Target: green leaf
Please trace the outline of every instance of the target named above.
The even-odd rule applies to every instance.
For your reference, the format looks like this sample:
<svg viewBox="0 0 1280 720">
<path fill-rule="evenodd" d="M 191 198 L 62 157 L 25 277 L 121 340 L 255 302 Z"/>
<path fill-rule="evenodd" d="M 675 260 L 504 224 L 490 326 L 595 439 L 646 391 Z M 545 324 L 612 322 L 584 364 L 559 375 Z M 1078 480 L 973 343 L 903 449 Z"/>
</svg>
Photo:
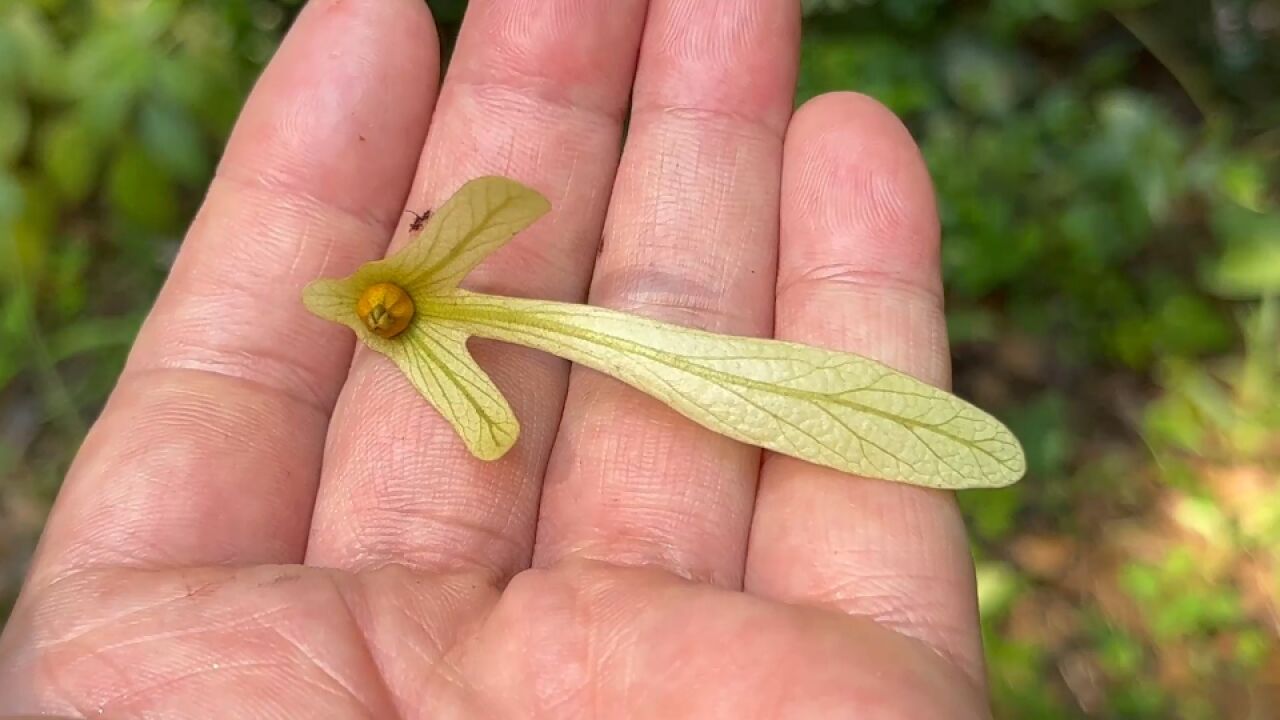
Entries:
<svg viewBox="0 0 1280 720">
<path fill-rule="evenodd" d="M 147 229 L 164 230 L 175 226 L 179 213 L 179 202 L 172 182 L 165 170 L 154 161 L 138 143 L 129 143 L 122 147 L 112 161 L 108 174 L 107 185 L 113 208 L 131 221 Z"/>
<path fill-rule="evenodd" d="M 78 320 L 68 326 L 61 328 L 49 338 L 49 355 L 54 362 L 60 362 L 77 355 L 88 353 L 98 353 L 107 349 L 126 349 L 132 344 L 141 321 L 140 316 L 125 316 L 123 317 L 91 317 Z"/>
<path fill-rule="evenodd" d="M 20 155 L 26 143 L 31 123 L 30 113 L 25 105 L 5 98 L 6 102 L 0 102 L 0 166 L 11 166 Z"/>
<path fill-rule="evenodd" d="M 849 473 L 937 488 L 999 487 L 1016 482 L 1026 470 L 1022 451 L 1013 435 L 992 417 L 955 396 L 865 357 L 776 340 L 726 336 L 690 329 L 596 307 L 482 295 L 456 288 L 458 281 L 484 257 L 547 211 L 548 202 L 534 191 L 504 178 L 484 178 L 468 183 L 432 217 L 415 242 L 385 260 L 368 263 L 347 279 L 318 281 L 308 286 L 303 300 L 314 314 L 350 326 L 364 343 L 395 361 L 416 388 L 447 418 L 474 454 L 487 460 L 499 457 L 515 442 L 519 425 L 498 389 L 465 350 L 466 340 L 473 335 L 543 350 L 613 376 L 657 398 L 699 424 L 738 440 Z M 374 284 L 394 283 L 412 298 L 414 312 L 406 330 L 389 338 L 375 334 L 357 311 L 357 302 Z"/>
<path fill-rule="evenodd" d="M 158 101 L 149 101 L 142 106 L 139 112 L 140 138 L 149 156 L 172 176 L 194 187 L 208 180 L 208 159 L 199 130 L 189 116 L 179 107 L 174 104 Z"/>
<path fill-rule="evenodd" d="M 81 115 L 74 113 L 67 113 L 55 120 L 45 129 L 39 149 L 40 164 L 48 176 L 52 179 L 58 190 L 68 202 L 77 203 L 85 199 L 92 190 L 98 169 L 99 143 Z"/>
<path fill-rule="evenodd" d="M 942 67 L 947 89 L 958 105 L 978 115 L 993 118 L 1006 117 L 1019 101 L 1020 87 L 1019 70 L 1028 64 L 1001 52 L 990 45 L 969 37 L 956 37 L 944 45 Z"/>
<path fill-rule="evenodd" d="M 1221 295 L 1234 298 L 1253 298 L 1280 291 L 1280 232 L 1270 236 L 1259 236 L 1227 247 L 1212 266 L 1208 274 L 1209 284 Z"/>
</svg>

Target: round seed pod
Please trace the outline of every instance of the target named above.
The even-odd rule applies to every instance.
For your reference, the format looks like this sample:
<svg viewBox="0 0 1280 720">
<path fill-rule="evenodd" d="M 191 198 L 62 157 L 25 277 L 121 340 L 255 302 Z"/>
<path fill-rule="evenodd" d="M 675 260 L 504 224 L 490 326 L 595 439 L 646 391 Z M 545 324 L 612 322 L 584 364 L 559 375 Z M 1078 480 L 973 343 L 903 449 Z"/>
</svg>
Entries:
<svg viewBox="0 0 1280 720">
<path fill-rule="evenodd" d="M 383 338 L 392 338 L 404 331 L 408 326 L 414 314 L 415 310 L 412 299 L 404 289 L 392 283 L 384 283 L 373 284 L 365 289 L 358 299 L 356 308 L 358 316 L 372 333 Z"/>
</svg>

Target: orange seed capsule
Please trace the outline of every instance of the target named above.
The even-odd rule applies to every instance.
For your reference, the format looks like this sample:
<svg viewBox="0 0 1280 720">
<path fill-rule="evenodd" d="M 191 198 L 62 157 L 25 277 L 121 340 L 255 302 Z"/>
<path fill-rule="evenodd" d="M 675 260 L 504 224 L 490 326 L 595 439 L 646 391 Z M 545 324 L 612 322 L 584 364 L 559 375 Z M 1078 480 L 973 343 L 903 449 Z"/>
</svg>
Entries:
<svg viewBox="0 0 1280 720">
<path fill-rule="evenodd" d="M 392 338 L 405 330 L 413 316 L 415 311 L 412 299 L 407 292 L 397 285 L 383 282 L 372 285 L 365 289 L 357 301 L 357 314 L 372 333 L 383 338 Z"/>
</svg>

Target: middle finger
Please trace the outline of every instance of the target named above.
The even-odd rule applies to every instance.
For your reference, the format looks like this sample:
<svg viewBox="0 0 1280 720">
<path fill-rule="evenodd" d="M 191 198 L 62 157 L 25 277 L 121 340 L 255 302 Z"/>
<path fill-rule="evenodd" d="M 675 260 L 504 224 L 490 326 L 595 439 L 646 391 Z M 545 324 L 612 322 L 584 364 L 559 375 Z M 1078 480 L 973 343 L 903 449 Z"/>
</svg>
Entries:
<svg viewBox="0 0 1280 720">
<path fill-rule="evenodd" d="M 591 302 L 687 326 L 739 335 L 767 336 L 771 333 L 783 133 L 791 112 L 799 37 L 799 3 L 794 0 L 654 0 L 651 4 L 637 76 L 629 137 L 615 187 L 603 249 L 592 280 Z M 658 567 L 732 588 L 740 585 L 760 452 L 700 427 L 655 400 L 592 370 L 575 367 L 545 486 L 534 563 L 544 566 L 568 555 Z"/>
<path fill-rule="evenodd" d="M 553 212 L 477 268 L 463 285 L 491 292 L 575 301 L 584 294 L 617 161 L 621 130 L 646 3 L 642 0 L 472 0 L 428 136 L 409 205 L 415 211 L 434 206 L 469 179 L 488 174 L 506 175 L 541 191 L 550 198 Z M 431 570 L 481 570 L 500 580 L 528 566 L 541 477 L 564 396 L 567 364 L 534 351 L 472 342 L 476 357 L 510 401 L 523 429 L 520 440 L 502 460 L 489 463 L 472 458 L 447 423 L 411 386 L 389 360 L 362 348 L 357 354 L 331 424 L 307 557 L 307 563 L 354 570 L 396 563 Z"/>
</svg>

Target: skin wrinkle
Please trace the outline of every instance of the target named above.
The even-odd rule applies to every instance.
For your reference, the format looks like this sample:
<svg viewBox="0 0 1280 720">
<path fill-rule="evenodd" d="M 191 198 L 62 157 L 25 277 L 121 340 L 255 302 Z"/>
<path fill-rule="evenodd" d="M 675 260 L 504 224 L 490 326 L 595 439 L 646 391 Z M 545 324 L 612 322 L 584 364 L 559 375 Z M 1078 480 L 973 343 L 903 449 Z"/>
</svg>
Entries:
<svg viewBox="0 0 1280 720">
<path fill-rule="evenodd" d="M 440 678 L 461 697 L 466 698 L 464 706 L 474 708 L 483 705 L 483 700 L 473 686 L 464 680 L 463 672 L 453 659 L 451 654 L 445 654 L 437 661 L 431 661 L 423 664 L 429 669 L 426 674 L 427 678 L 435 677 Z M 491 713 L 479 713 L 473 712 L 466 714 L 459 712 L 458 717 L 496 717 Z M 424 686 L 429 684 L 424 682 Z"/>
<path fill-rule="evenodd" d="M 246 365 L 236 364 L 227 365 L 211 359 L 203 363 L 191 360 L 179 361 L 186 364 L 170 364 L 125 369 L 118 384 L 136 384 L 142 387 L 149 387 L 154 384 L 181 383 L 187 375 L 197 375 L 206 377 L 206 385 L 210 381 L 233 388 L 245 390 L 247 395 L 274 397 L 315 414 L 322 422 L 326 421 L 332 406 L 308 392 L 300 392 L 292 388 L 228 370 L 242 370 Z M 219 399 L 226 399 L 219 393 L 216 397 L 196 395 L 192 398 L 195 402 L 203 402 L 207 405 L 216 405 Z"/>
<path fill-rule="evenodd" d="M 340 582 L 331 573 L 324 576 L 330 580 L 332 592 L 340 601 L 356 631 L 352 634 L 355 638 L 358 651 L 362 653 L 368 665 L 377 671 L 370 674 L 377 680 L 376 689 L 380 691 L 382 704 L 392 706 L 402 717 L 403 714 L 395 704 L 395 698 L 383 680 L 383 674 L 376 661 L 376 657 L 367 644 L 367 635 L 363 631 L 346 593 Z M 278 637 L 291 644 L 328 678 L 332 680 L 350 697 L 368 710 L 370 717 L 377 717 L 368 701 L 362 699 L 357 691 L 341 679 L 340 674 L 302 643 L 286 635 L 278 628 L 273 628 Z"/>
<path fill-rule="evenodd" d="M 212 633 L 243 629 L 252 626 L 267 629 L 272 629 L 269 624 L 263 623 L 264 619 L 274 618 L 289 610 L 285 607 L 275 607 L 258 611 L 243 618 L 237 618 L 226 624 L 214 624 L 199 628 L 187 628 L 142 636 L 94 647 L 89 653 L 90 657 L 109 653 L 114 650 L 118 650 L 163 639 L 180 639 Z M 178 595 L 162 605 L 144 608 L 128 614 L 123 619 L 141 616 L 146 619 L 147 613 L 178 603 L 191 601 L 192 595 Z M 118 629 L 119 625 L 100 622 L 96 627 L 75 639 L 80 642 L 90 635 L 104 631 L 110 632 Z M 69 644 L 88 644 L 83 642 Z"/>
<path fill-rule="evenodd" d="M 344 599 L 388 688 L 407 684 L 407 692 L 392 693 L 403 718 L 413 716 L 409 709 L 426 707 L 426 697 L 439 701 L 439 693 L 430 688 L 430 677 L 440 677 L 461 696 L 472 693 L 454 662 L 454 655 L 463 645 L 461 640 L 474 634 L 475 621 L 463 612 L 485 614 L 498 594 L 492 577 L 478 573 L 458 574 L 418 580 L 406 565 L 390 564 L 368 574 L 368 583 L 356 585 Z M 407 641 L 402 647 L 385 652 L 377 651 L 391 637 Z M 398 596 L 393 592 L 398 582 L 412 585 L 413 592 Z M 415 663 L 405 663 L 404 651 L 412 652 L 419 660 Z M 390 602 L 393 608 L 389 611 L 380 607 L 383 602 Z M 426 600 L 424 609 L 412 601 Z M 430 600 L 425 593 L 428 588 L 435 594 Z"/>
<path fill-rule="evenodd" d="M 86 565 L 123 564 L 172 565 L 191 548 L 198 547 L 205 557 L 224 557 L 236 551 L 235 537 L 222 541 L 203 540 L 186 532 L 193 517 L 209 520 L 200 506 L 225 507 L 222 498 L 239 495 L 235 488 L 207 481 L 197 499 L 172 494 L 169 486 L 172 479 L 208 467 L 200 458 L 214 455 L 225 457 L 221 448 L 199 448 L 187 439 L 204 431 L 228 439 L 237 427 L 266 424 L 268 430 L 237 446 L 237 454 L 222 462 L 213 478 L 238 478 L 236 468 L 256 465 L 264 476 L 280 476 L 284 483 L 298 469 L 278 463 L 279 448 L 290 441 L 288 429 L 270 423 L 268 419 L 282 412 L 305 418 L 296 401 L 281 394 L 266 393 L 254 385 L 246 393 L 254 402 L 235 402 L 245 382 L 203 372 L 163 370 L 144 373 L 145 383 L 125 376 L 108 410 L 116 416 L 130 415 L 136 425 L 157 428 L 159 441 L 138 433 L 114 435 L 91 434 L 73 472 L 111 477 L 129 474 L 130 483 L 106 485 L 97 501 L 84 508 L 62 508 L 83 518 L 89 529 L 81 541 L 57 551 L 50 563 L 37 563 L 36 573 L 58 573 Z M 258 502 L 239 515 L 219 514 L 215 521 L 238 525 L 237 518 L 252 532 L 261 526 L 261 520 L 288 509 L 290 494 L 273 486 L 259 484 Z M 290 525 L 305 533 L 296 523 L 276 523 L 274 536 L 287 543 Z M 315 422 L 323 427 L 324 413 L 314 413 Z M 175 539 L 164 544 L 153 540 L 157 535 Z"/>
<path fill-rule="evenodd" d="M 129 689 L 98 703 L 98 707 L 117 706 L 130 706 L 129 700 L 136 696 L 142 698 L 152 695 L 159 689 L 168 688 L 207 673 L 225 673 L 243 665 L 234 663 L 219 663 L 213 667 L 203 667 L 174 675 L 161 682 Z M 99 655 L 104 655 L 113 650 L 123 649 L 129 645 L 144 642 L 153 642 L 161 636 L 152 636 L 138 639 L 138 643 L 121 643 L 96 649 L 90 656 L 95 658 Z M 182 633 L 176 632 L 168 634 L 167 637 L 180 638 L 213 632 L 214 628 L 195 629 Z M 251 663 L 257 667 L 267 667 L 284 668 L 285 664 L 273 662 Z"/>
<path fill-rule="evenodd" d="M 592 676 L 589 669 L 594 667 L 596 636 L 592 619 L 592 607 L 575 588 L 569 587 L 563 595 L 567 595 L 568 603 L 564 616 L 571 619 L 579 629 L 570 639 L 575 655 L 580 656 L 580 661 L 561 664 L 529 664 L 528 672 L 534 674 L 533 685 L 541 709 L 552 714 L 579 695 L 589 695 L 588 705 L 598 711 L 600 702 L 598 693 L 592 693 L 593 683 L 588 679 Z M 512 597 L 519 601 L 521 588 L 517 588 Z M 530 593 L 536 592 L 536 584 L 523 590 Z M 546 641 L 551 639 L 539 635 L 533 641 Z M 573 679 L 563 686 L 567 677 Z"/>
<path fill-rule="evenodd" d="M 166 633 L 157 634 L 153 633 L 119 642 L 106 644 L 95 649 L 94 655 L 108 659 L 122 649 L 142 643 L 152 643 L 165 638 L 194 638 L 255 627 L 288 641 L 303 655 L 316 661 L 316 666 L 328 675 L 341 683 L 336 673 L 324 668 L 325 663 L 317 659 L 310 649 L 290 639 L 281 628 L 280 621 L 294 610 L 289 604 L 279 603 L 266 609 L 242 617 L 233 615 L 229 624 L 219 621 L 196 628 L 184 628 Z M 148 605 L 138 609 L 137 613 L 147 613 L 166 606 L 177 606 L 191 601 L 193 596 L 179 588 L 175 588 L 178 592 L 160 603 Z M 120 627 L 119 617 L 95 623 L 92 632 L 109 633 L 118 632 Z M 124 703 L 122 696 L 114 696 L 101 705 L 119 705 Z M 155 688 L 150 686 L 135 690 L 135 694 L 148 694 Z M 54 665 L 62 670 L 71 667 L 65 662 L 59 662 Z M 84 634 L 75 637 L 78 644 L 83 644 Z M 155 573 L 144 571 L 136 574 L 144 577 Z M 318 682 L 313 679 L 304 677 L 307 682 Z M 292 667 L 296 664 L 290 662 L 287 666 Z M 207 613 L 204 618 L 213 619 Z M 225 665 L 223 669 L 233 666 Z"/>
<path fill-rule="evenodd" d="M 300 277 L 300 270 L 307 262 L 309 253 L 303 252 L 304 248 L 311 248 L 315 242 L 313 238 L 317 236 L 315 224 L 304 224 L 298 235 L 298 242 L 294 249 L 284 277 Z M 324 249 L 319 261 L 320 267 L 327 267 L 337 244 L 333 242 L 325 242 L 324 236 L 319 236 L 319 241 Z M 391 228 L 386 233 L 389 237 L 395 229 Z"/>
<path fill-rule="evenodd" d="M 93 588 L 95 576 L 100 578 L 105 573 L 100 569 L 94 568 L 71 572 L 50 580 L 45 587 L 44 594 L 58 597 L 62 584 L 79 582 L 82 587 Z M 95 631 L 98 627 L 91 627 L 87 630 L 73 633 L 65 636 L 49 638 L 47 642 L 41 637 L 36 638 L 31 642 L 35 648 L 43 650 L 60 645 L 73 644 L 91 632 Z M 130 608 L 105 620 L 99 624 L 117 625 L 120 621 L 138 613 L 146 613 L 174 601 L 174 598 L 161 598 L 154 603 L 137 609 Z M 42 605 L 37 602 L 36 606 L 52 617 L 57 617 L 58 605 Z M 83 621 L 84 617 L 72 616 L 70 620 L 77 622 Z M 66 592 L 69 599 L 79 593 Z M 184 598 L 192 597 L 189 592 Z"/>
<path fill-rule="evenodd" d="M 153 684 L 132 689 L 97 706 L 104 709 L 108 706 L 128 706 L 142 702 L 130 703 L 136 698 L 140 701 L 151 695 L 156 695 L 157 691 L 164 690 L 205 675 L 233 674 L 237 671 L 254 670 L 257 675 L 264 669 L 279 669 L 283 667 L 279 662 L 247 661 L 238 663 L 219 663 L 217 667 L 201 667 L 170 676 L 163 681 Z"/>
<path fill-rule="evenodd" d="M 600 122 L 619 122 L 618 111 L 577 104 L 567 98 L 545 90 L 541 87 L 524 87 L 505 78 L 503 81 L 492 80 L 464 82 L 460 81 L 452 87 L 451 91 L 466 95 L 469 101 L 483 107 L 483 111 L 506 114 L 540 113 L 550 123 L 567 123 L 587 129 L 597 127 Z"/>
<path fill-rule="evenodd" d="M 270 209 L 281 214 L 281 219 L 301 220 L 306 232 L 336 224 L 345 231 L 367 229 L 375 233 L 388 235 L 397 229 L 402 218 L 382 208 L 373 208 L 366 205 L 359 207 L 348 207 L 323 198 L 305 186 L 268 186 L 256 181 L 252 176 L 240 175 L 240 166 L 233 165 L 221 167 L 211 182 L 211 192 L 225 193 L 234 198 L 237 204 L 246 204 L 253 208 Z M 300 236 L 282 229 L 279 222 L 266 223 L 254 216 L 224 218 L 204 207 L 197 214 L 193 224 L 199 226 L 220 223 L 243 223 L 248 227 L 260 226 L 264 229 L 277 229 L 281 237 L 287 239 L 298 238 L 297 247 L 309 246 L 309 234 Z M 325 244 L 332 248 L 341 248 L 348 245 L 332 237 Z M 261 249 L 261 243 L 254 243 L 254 247 L 233 246 L 230 251 L 241 252 L 247 249 Z M 317 266 L 328 268 L 328 264 L 322 261 Z M 311 279 L 309 274 L 300 277 Z"/>
<path fill-rule="evenodd" d="M 389 557 L 398 557 L 400 562 L 422 565 L 429 564 L 447 570 L 480 570 L 492 575 L 499 584 L 503 583 L 509 574 L 505 569 L 512 562 L 520 562 L 527 554 L 527 550 L 503 529 L 499 529 L 475 522 L 469 522 L 463 517 L 433 517 L 407 509 L 394 509 L 383 507 L 380 511 L 388 516 L 382 520 L 401 518 L 420 532 L 426 532 L 439 539 L 441 546 L 450 538 L 457 538 L 460 532 L 471 540 L 468 545 L 476 544 L 476 539 L 487 539 L 483 551 L 466 548 L 454 548 L 448 552 L 425 550 L 405 544 L 402 539 L 404 525 L 391 522 L 383 529 L 365 526 L 358 530 L 351 550 L 353 566 L 371 569 L 387 563 Z M 511 557 L 507 562 L 495 562 L 490 558 L 494 555 Z M 502 547 L 507 550 L 494 553 L 492 546 Z"/>
<path fill-rule="evenodd" d="M 125 650 L 132 646 L 154 643 L 158 640 L 173 639 L 183 639 L 190 636 L 204 634 L 214 629 L 174 631 L 133 638 L 127 641 L 91 648 L 84 654 L 77 654 L 76 658 L 69 661 L 60 656 L 67 654 L 58 647 L 49 648 L 49 659 L 59 661 L 46 663 L 46 673 L 55 677 L 61 675 L 74 676 L 78 665 L 87 662 L 108 666 L 116 670 L 120 680 L 120 693 L 98 701 L 97 706 L 103 708 L 114 705 L 125 705 L 130 696 L 144 696 L 156 689 L 174 684 L 177 680 L 186 679 L 198 675 L 199 671 L 183 673 L 156 684 L 144 684 L 138 687 L 132 687 L 123 680 L 135 676 L 128 672 L 121 671 L 119 665 L 112 660 L 112 651 Z M 52 681 L 57 685 L 65 685 L 56 679 Z M 101 624 L 94 632 L 103 630 Z M 279 665 L 263 663 L 262 666 Z"/>
<path fill-rule="evenodd" d="M 722 134 L 726 138 L 770 145 L 781 142 L 786 130 L 786 123 L 744 112 L 732 106 L 652 104 L 654 105 L 638 105 L 632 109 L 632 122 L 670 122 L 689 127 L 690 136 L 696 138 L 706 131 Z"/>
<path fill-rule="evenodd" d="M 308 373 L 297 368 L 284 348 L 277 351 L 258 354 L 245 350 L 223 350 L 209 345 L 184 344 L 179 349 L 175 341 L 174 356 L 157 358 L 155 364 L 145 368 L 129 369 L 127 373 L 132 380 L 143 380 L 147 376 L 167 372 L 180 372 L 205 373 L 241 383 L 271 394 L 280 394 L 297 403 L 322 413 L 326 418 L 331 410 L 332 400 L 329 393 L 317 387 L 315 382 L 308 378 Z M 264 370 L 264 366 L 278 369 Z M 199 331 L 199 326 L 191 329 Z"/>
<path fill-rule="evenodd" d="M 108 545 L 122 537 L 128 537 L 132 549 L 118 549 L 96 550 L 81 557 L 70 558 L 51 572 L 50 577 L 57 579 L 64 575 L 82 571 L 89 571 L 123 567 L 141 567 L 145 566 L 172 567 L 179 566 L 171 549 L 151 542 L 133 530 L 123 531 L 113 528 L 101 527 L 87 534 L 81 543 L 86 549 L 101 545 Z M 128 510 L 137 510 L 131 506 Z"/>
<path fill-rule="evenodd" d="M 888 627 L 907 628 L 929 625 L 942 627 L 936 620 L 939 602 L 931 598 L 924 598 L 916 607 L 904 608 L 899 600 L 904 594 L 923 584 L 933 585 L 939 589 L 937 596 L 945 595 L 947 579 L 932 575 L 915 574 L 908 577 L 896 577 L 883 573 L 876 575 L 867 573 L 860 575 L 852 575 L 821 586 L 821 590 L 807 597 L 813 603 L 866 617 Z M 963 630 L 963 626 L 950 623 L 949 630 Z M 857 597 L 856 606 L 849 601 L 852 597 Z"/>
<path fill-rule="evenodd" d="M 589 98 L 577 98 L 564 94 L 565 87 L 548 78 L 522 75 L 526 68 L 513 66 L 506 70 L 511 73 L 498 79 L 470 80 L 458 78 L 452 86 L 454 91 L 466 94 L 496 110 L 505 108 L 509 111 L 527 111 L 533 109 L 568 120 L 583 120 L 585 126 L 593 126 L 602 122 L 621 122 L 623 110 L 608 103 L 593 101 Z"/>
<path fill-rule="evenodd" d="M 943 300 L 941 290 L 935 283 L 920 283 L 915 275 L 887 270 L 869 269 L 857 264 L 835 262 L 807 267 L 793 275 L 779 277 L 776 294 L 780 303 L 788 302 L 793 291 L 803 295 L 818 292 L 829 292 L 837 286 L 844 291 L 882 296 L 886 293 L 891 293 L 906 303 L 915 303 L 934 308 L 941 314 Z"/>
<path fill-rule="evenodd" d="M 496 520 L 509 519 L 509 515 L 502 512 L 480 499 L 463 497 L 454 491 L 415 497 L 407 488 L 401 488 L 385 491 L 378 504 L 379 510 L 387 512 L 389 523 L 387 537 L 395 537 L 403 533 L 405 523 L 421 520 L 429 524 L 451 524 L 456 529 L 465 529 L 479 531 L 483 527 L 485 536 L 499 532 L 500 528 L 495 528 L 489 523 L 475 523 L 465 520 L 468 516 Z M 458 510 L 457 516 L 443 514 L 442 507 L 451 507 Z M 370 530 L 380 525 L 369 525 Z"/>
<path fill-rule="evenodd" d="M 714 280 L 703 282 L 696 279 L 701 273 L 682 274 L 636 266 L 630 266 L 603 273 L 598 283 L 602 294 L 609 296 L 611 308 L 698 329 L 723 332 L 746 327 L 756 324 L 740 306 L 726 305 L 722 299 L 724 292 Z"/>
</svg>

